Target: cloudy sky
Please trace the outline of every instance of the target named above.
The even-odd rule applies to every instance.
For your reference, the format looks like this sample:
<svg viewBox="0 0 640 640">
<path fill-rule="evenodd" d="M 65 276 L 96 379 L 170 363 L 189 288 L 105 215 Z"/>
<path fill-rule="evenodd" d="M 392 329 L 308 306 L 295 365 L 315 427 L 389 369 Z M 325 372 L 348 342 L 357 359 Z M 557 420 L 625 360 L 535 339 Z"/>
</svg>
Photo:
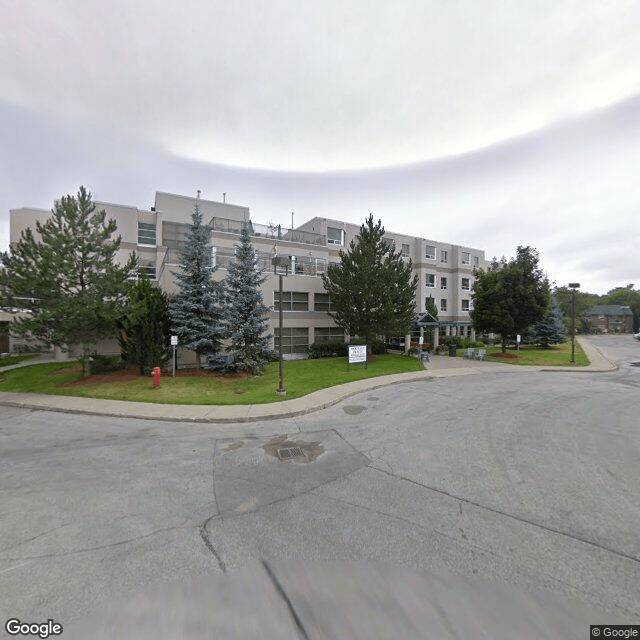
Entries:
<svg viewBox="0 0 640 640">
<path fill-rule="evenodd" d="M 361 223 L 371 211 L 388 230 L 482 248 L 488 256 L 513 256 L 518 245 L 536 246 L 549 279 L 559 284 L 580 281 L 584 290 L 600 293 L 633 282 L 639 288 L 640 136 L 640 4 L 635 0 L 257 0 L 110 0 L 0 0 L 0 250 L 8 247 L 10 208 L 25 206 L 51 208 L 53 201 L 85 184 L 98 200 L 149 208 L 156 190 L 192 195 L 200 188 L 204 198 L 249 206 L 255 222 L 290 224 L 292 210 L 297 224 L 317 215 Z"/>
</svg>

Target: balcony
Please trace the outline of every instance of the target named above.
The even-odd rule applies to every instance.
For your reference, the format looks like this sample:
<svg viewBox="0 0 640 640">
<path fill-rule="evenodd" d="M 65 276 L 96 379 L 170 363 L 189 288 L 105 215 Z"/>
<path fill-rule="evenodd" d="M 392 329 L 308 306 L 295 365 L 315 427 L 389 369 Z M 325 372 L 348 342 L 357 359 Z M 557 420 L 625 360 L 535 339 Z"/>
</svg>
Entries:
<svg viewBox="0 0 640 640">
<path fill-rule="evenodd" d="M 262 237 L 280 241 L 291 242 L 321 246 L 327 246 L 326 236 L 310 232 L 292 229 L 284 229 L 279 225 L 265 225 L 249 222 L 250 228 L 253 237 Z M 242 221 L 213 217 L 208 226 L 215 232 L 220 232 L 240 234 L 242 228 L 246 223 Z"/>
</svg>

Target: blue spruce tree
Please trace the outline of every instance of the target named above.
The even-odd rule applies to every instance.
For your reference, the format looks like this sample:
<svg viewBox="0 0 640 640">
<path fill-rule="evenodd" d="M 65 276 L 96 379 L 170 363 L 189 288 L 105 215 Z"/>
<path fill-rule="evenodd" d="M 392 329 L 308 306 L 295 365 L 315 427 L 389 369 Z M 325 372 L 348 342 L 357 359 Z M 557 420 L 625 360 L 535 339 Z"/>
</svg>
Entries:
<svg viewBox="0 0 640 640">
<path fill-rule="evenodd" d="M 212 249 L 209 229 L 202 225 L 202 216 L 196 202 L 191 225 L 185 245 L 181 248 L 180 271 L 174 273 L 180 291 L 170 299 L 168 310 L 172 331 L 179 339 L 181 346 L 196 352 L 197 364 L 201 368 L 201 356 L 206 354 L 213 363 L 220 360 L 221 341 L 224 337 L 224 328 L 222 318 L 223 284 L 212 279 L 215 267 L 212 263 Z"/>
<path fill-rule="evenodd" d="M 259 376 L 268 359 L 268 343 L 271 336 L 267 334 L 268 327 L 266 317 L 269 310 L 263 303 L 260 287 L 265 278 L 257 266 L 258 258 L 250 239 L 250 232 L 247 224 L 242 229 L 240 242 L 235 251 L 235 261 L 229 264 L 226 282 L 226 301 L 224 318 L 227 329 L 227 336 L 230 340 L 229 351 L 234 357 L 234 368 Z"/>
<path fill-rule="evenodd" d="M 534 326 L 532 330 L 532 341 L 544 348 L 548 348 L 552 345 L 563 343 L 566 339 L 567 331 L 562 319 L 562 313 L 557 304 L 555 297 L 551 297 L 551 305 L 547 315 L 542 321 Z"/>
</svg>

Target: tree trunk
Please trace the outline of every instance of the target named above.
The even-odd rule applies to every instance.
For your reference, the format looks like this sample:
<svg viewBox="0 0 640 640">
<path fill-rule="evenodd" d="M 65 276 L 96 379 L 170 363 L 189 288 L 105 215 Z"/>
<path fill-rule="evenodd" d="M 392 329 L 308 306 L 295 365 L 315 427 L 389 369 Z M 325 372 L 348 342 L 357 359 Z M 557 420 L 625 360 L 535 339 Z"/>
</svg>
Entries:
<svg viewBox="0 0 640 640">
<path fill-rule="evenodd" d="M 503 335 L 501 336 L 502 340 L 502 353 L 506 353 L 506 349 L 507 337 Z"/>
<path fill-rule="evenodd" d="M 90 358 L 89 347 L 84 344 L 82 348 L 83 350 L 83 356 L 82 360 L 83 372 L 83 377 L 87 377 L 90 376 L 91 372 Z"/>
</svg>

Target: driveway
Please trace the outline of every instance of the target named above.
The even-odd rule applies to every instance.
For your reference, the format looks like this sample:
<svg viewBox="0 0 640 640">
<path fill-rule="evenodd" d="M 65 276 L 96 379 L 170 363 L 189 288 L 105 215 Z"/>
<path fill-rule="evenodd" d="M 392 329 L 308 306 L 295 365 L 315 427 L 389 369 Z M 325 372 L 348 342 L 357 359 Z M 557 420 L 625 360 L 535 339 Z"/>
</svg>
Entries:
<svg viewBox="0 0 640 640">
<path fill-rule="evenodd" d="M 342 567 L 323 579 L 333 587 L 315 596 L 314 603 L 340 620 L 335 579 L 375 585 L 375 576 L 388 576 L 386 585 L 418 584 L 427 574 L 450 586 L 448 593 L 462 593 L 480 579 L 502 593 L 543 594 L 548 599 L 576 602 L 575 619 L 586 623 L 581 607 L 602 612 L 597 622 L 640 622 L 640 369 L 627 363 L 640 361 L 640 343 L 630 337 L 595 337 L 593 342 L 621 364 L 614 373 L 490 371 L 477 375 L 422 380 L 362 393 L 319 412 L 293 418 L 237 424 L 191 424 L 76 415 L 2 407 L 0 416 L 2 515 L 0 545 L 1 615 L 32 621 L 54 619 L 66 624 L 76 623 L 111 603 L 121 612 L 149 589 L 164 589 L 250 570 L 254 586 L 277 575 L 281 590 L 301 594 L 300 581 L 312 567 Z M 296 610 L 307 637 L 322 637 L 320 617 L 293 598 L 268 608 L 282 616 Z M 575 623 L 575 638 L 585 637 L 585 627 Z M 292 637 L 299 637 L 300 628 L 293 624 Z"/>
</svg>

